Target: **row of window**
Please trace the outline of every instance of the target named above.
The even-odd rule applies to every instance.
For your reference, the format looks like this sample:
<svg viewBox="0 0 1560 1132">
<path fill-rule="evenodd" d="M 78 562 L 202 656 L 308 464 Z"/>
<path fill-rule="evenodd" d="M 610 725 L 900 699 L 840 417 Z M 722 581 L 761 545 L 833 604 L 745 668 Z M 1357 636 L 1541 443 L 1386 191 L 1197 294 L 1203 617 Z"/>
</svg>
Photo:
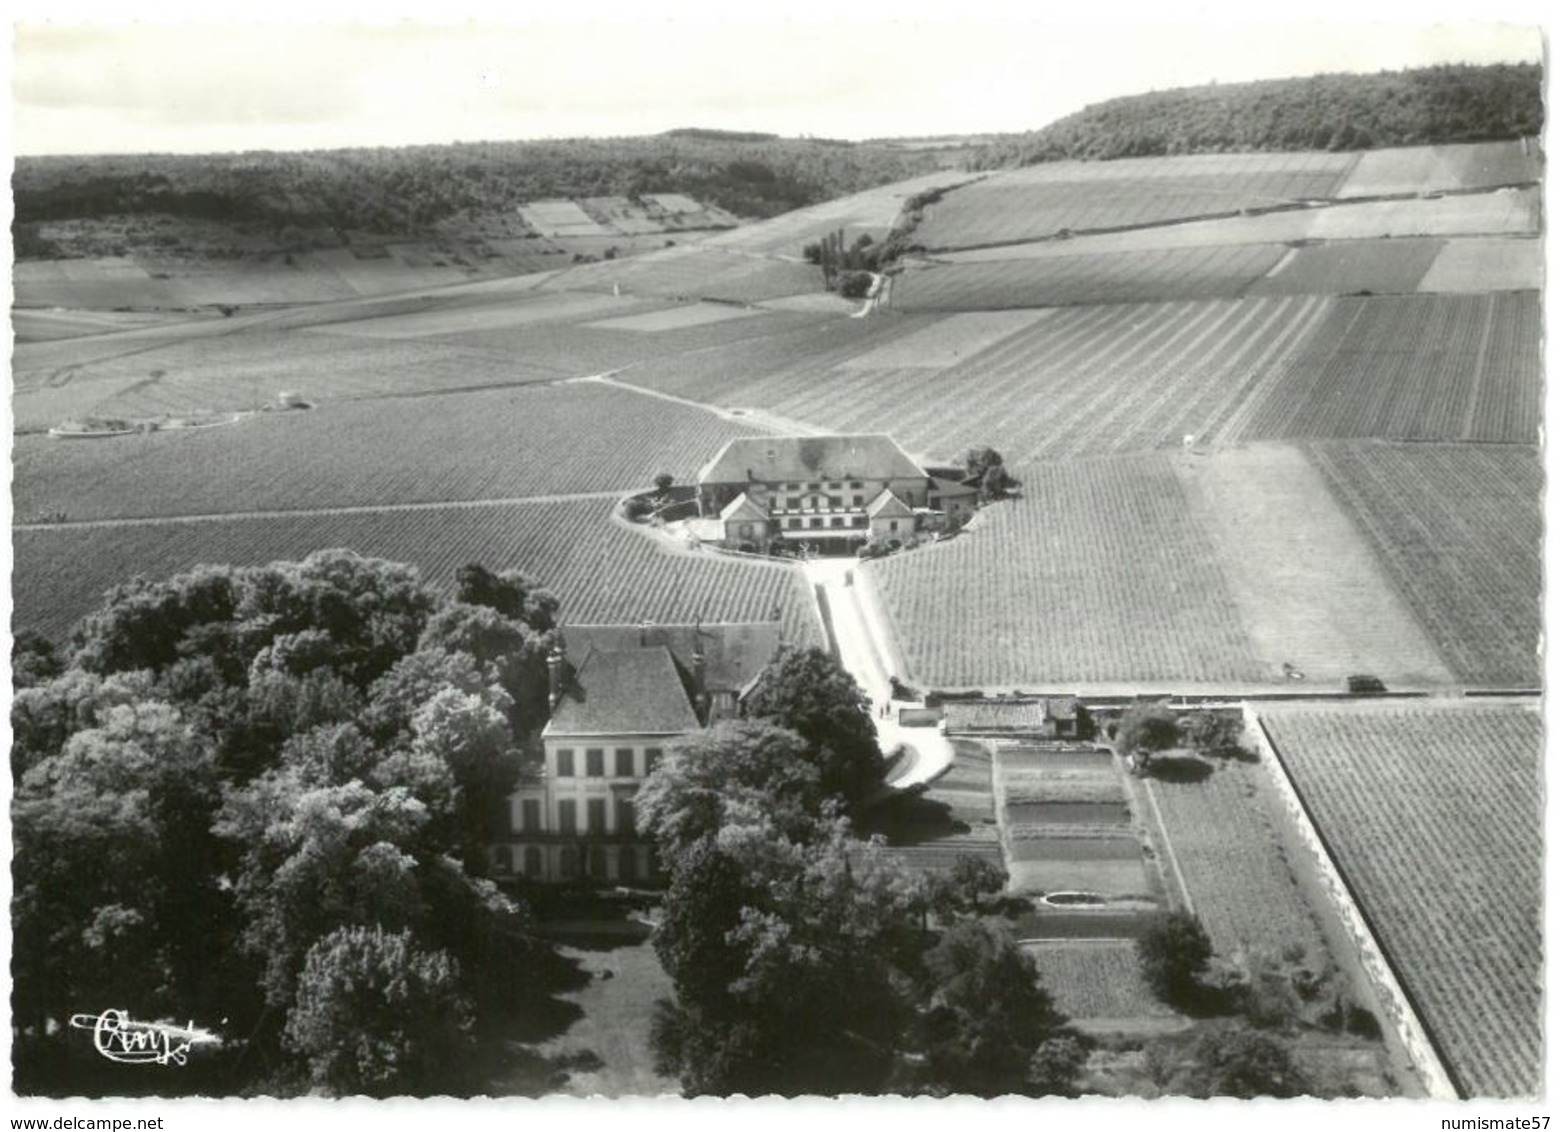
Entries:
<svg viewBox="0 0 1560 1132">
<path fill-rule="evenodd" d="M 585 832 L 591 834 L 630 833 L 634 831 L 633 803 L 629 797 L 614 798 L 614 821 L 611 829 L 608 828 L 607 798 L 585 799 Z M 522 800 L 519 818 L 512 832 L 546 832 L 542 822 L 541 799 L 528 798 Z M 578 826 L 579 811 L 576 799 L 560 799 L 557 803 L 557 824 L 555 832 L 562 834 L 575 834 L 581 832 Z"/>
<path fill-rule="evenodd" d="M 613 851 L 604 846 L 585 847 L 583 853 L 578 847 L 569 846 L 559 856 L 560 873 L 564 879 L 573 879 L 583 874 L 594 879 L 615 879 L 621 881 L 655 878 L 656 864 L 652 855 L 641 866 L 640 851 L 632 846 L 621 846 Z M 539 846 L 530 846 L 514 850 L 512 861 L 505 846 L 498 847 L 500 869 L 517 871 L 528 878 L 541 879 L 545 877 L 544 854 Z M 615 873 L 610 872 L 610 862 L 615 862 Z"/>
<path fill-rule="evenodd" d="M 866 516 L 850 516 L 850 521 L 847 525 L 844 517 L 832 517 L 826 525 L 830 528 L 843 528 L 847 526 L 854 528 L 864 528 L 869 524 Z M 802 518 L 790 518 L 786 520 L 786 529 L 818 529 L 826 527 L 823 519 L 819 517 L 814 517 L 806 521 L 806 527 Z"/>
<path fill-rule="evenodd" d="M 824 483 L 785 483 L 780 485 L 781 490 L 790 491 L 842 490 L 845 486 L 845 481 Z M 864 483 L 860 481 L 849 481 L 849 488 L 853 490 L 859 490 L 864 488 Z"/>
<path fill-rule="evenodd" d="M 614 748 L 613 777 L 641 777 L 635 770 L 634 748 Z M 605 777 L 606 753 L 604 748 L 585 748 L 584 777 Z M 560 778 L 576 778 L 575 751 L 571 748 L 559 748 L 556 753 L 556 775 Z M 661 748 L 647 748 L 644 773 L 645 778 L 654 770 L 662 755 Z"/>
<path fill-rule="evenodd" d="M 784 509 L 790 511 L 805 510 L 845 509 L 844 496 L 829 496 L 824 498 L 825 507 L 821 506 L 815 497 L 804 498 L 795 496 L 791 496 L 784 499 Z M 859 508 L 865 504 L 865 497 L 859 494 L 851 496 L 851 506 Z M 778 498 L 772 498 L 770 502 L 771 510 L 781 510 Z"/>
</svg>

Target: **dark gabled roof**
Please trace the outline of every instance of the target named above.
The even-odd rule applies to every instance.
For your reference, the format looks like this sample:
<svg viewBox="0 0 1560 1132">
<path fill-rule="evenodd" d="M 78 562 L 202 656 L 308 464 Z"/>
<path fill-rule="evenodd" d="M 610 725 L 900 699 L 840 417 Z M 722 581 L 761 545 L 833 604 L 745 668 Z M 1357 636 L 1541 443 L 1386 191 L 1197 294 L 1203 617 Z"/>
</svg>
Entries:
<svg viewBox="0 0 1560 1132">
<path fill-rule="evenodd" d="M 913 510 L 890 491 L 884 490 L 867 506 L 866 511 L 868 518 L 889 517 L 906 517 L 913 516 Z"/>
<path fill-rule="evenodd" d="M 956 481 L 934 476 L 931 480 L 930 491 L 943 496 L 961 497 L 966 496 L 977 496 L 979 492 L 979 486 L 965 481 Z"/>
<path fill-rule="evenodd" d="M 731 440 L 699 473 L 698 483 L 745 483 L 751 480 L 768 483 L 818 481 L 881 480 L 924 477 L 924 472 L 891 437 L 881 433 L 856 435 L 744 437 Z"/>
<path fill-rule="evenodd" d="M 661 645 L 669 649 L 691 688 L 695 653 L 704 653 L 706 689 L 711 692 L 739 692 L 748 686 L 776 655 L 781 643 L 781 627 L 778 621 L 744 623 L 646 625 L 569 625 L 562 629 L 566 647 L 570 654 L 583 656 L 591 651 L 620 651 Z"/>
<path fill-rule="evenodd" d="M 543 733 L 550 736 L 571 735 L 681 734 L 700 726 L 670 651 L 664 646 L 617 651 L 591 650 L 580 663 L 569 686 Z"/>
</svg>

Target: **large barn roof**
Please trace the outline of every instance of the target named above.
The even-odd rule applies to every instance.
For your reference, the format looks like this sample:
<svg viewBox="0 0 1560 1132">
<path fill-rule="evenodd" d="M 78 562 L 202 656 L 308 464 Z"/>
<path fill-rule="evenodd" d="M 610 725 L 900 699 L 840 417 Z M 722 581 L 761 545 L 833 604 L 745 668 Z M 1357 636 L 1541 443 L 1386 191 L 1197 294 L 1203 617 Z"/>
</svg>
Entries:
<svg viewBox="0 0 1560 1132">
<path fill-rule="evenodd" d="M 766 483 L 904 479 L 925 477 L 924 471 L 886 434 L 771 437 L 747 437 L 733 439 L 699 472 L 700 484 L 744 483 L 754 481 Z"/>
</svg>

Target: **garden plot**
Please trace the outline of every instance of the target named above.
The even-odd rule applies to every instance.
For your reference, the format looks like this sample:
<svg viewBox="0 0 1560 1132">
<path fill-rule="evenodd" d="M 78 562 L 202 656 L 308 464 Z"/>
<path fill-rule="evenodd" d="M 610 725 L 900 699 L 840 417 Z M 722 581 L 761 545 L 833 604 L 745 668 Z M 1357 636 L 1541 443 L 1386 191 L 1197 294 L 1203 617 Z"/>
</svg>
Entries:
<svg viewBox="0 0 1560 1132">
<path fill-rule="evenodd" d="M 921 794 L 889 799 L 871 811 L 862 830 L 863 834 L 881 834 L 888 840 L 890 853 L 908 867 L 923 870 L 952 868 L 961 857 L 977 856 L 1001 867 L 1002 859 L 994 807 L 991 752 L 983 743 L 955 739 L 953 765 Z"/>
<path fill-rule="evenodd" d="M 998 739 L 994 744 L 1013 892 L 1046 893 L 1062 891 L 1083 892 L 1107 899 L 1151 899 L 1152 887 L 1123 784 L 1110 758 L 1081 767 L 1076 745 Z"/>
<path fill-rule="evenodd" d="M 1113 1022 L 1150 1018 L 1174 1019 L 1179 1015 L 1157 999 L 1144 980 L 1135 945 L 1131 941 L 1114 939 L 1029 941 L 1021 945 L 1035 962 L 1041 985 L 1052 995 L 1055 1005 L 1074 1022 L 1108 1021 Z"/>
<path fill-rule="evenodd" d="M 1265 771 L 1259 765 L 1233 760 L 1214 762 L 1191 754 L 1161 755 L 1159 772 L 1143 780 L 1156 820 L 1161 821 L 1171 855 L 1171 871 L 1179 878 L 1218 955 L 1228 959 L 1253 948 L 1277 956 L 1290 947 L 1303 950 L 1314 969 L 1320 970 L 1329 951 L 1315 915 L 1290 868 L 1276 823 L 1282 820 L 1263 793 Z"/>
</svg>

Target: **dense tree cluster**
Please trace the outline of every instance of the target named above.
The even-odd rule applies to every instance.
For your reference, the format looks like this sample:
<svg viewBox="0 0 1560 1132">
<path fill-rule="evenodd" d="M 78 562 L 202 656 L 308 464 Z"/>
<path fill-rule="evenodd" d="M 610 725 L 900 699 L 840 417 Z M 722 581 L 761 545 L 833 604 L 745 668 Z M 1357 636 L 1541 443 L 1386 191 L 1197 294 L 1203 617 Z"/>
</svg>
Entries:
<svg viewBox="0 0 1560 1132">
<path fill-rule="evenodd" d="M 12 180 L 18 231 L 40 221 L 117 215 L 160 214 L 234 222 L 414 235 L 462 212 L 512 211 L 517 204 L 536 199 L 679 192 L 745 217 L 761 218 L 933 170 L 948 158 L 946 151 L 918 151 L 900 147 L 680 131 L 652 137 L 467 143 L 440 146 L 180 156 L 148 155 L 20 158 Z"/>
<path fill-rule="evenodd" d="M 986 148 L 976 162 L 987 168 L 1062 160 L 1089 160 L 1199 153 L 1312 150 L 1343 150 L 1501 140 L 1539 136 L 1543 123 L 1542 70 L 1537 64 L 1497 64 L 1484 66 L 1450 65 L 1373 74 L 1338 74 L 1234 84 L 1216 84 L 1119 98 L 1093 105 L 1043 128 Z"/>
<path fill-rule="evenodd" d="M 769 668 L 753 710 L 763 718 L 726 723 L 675 744 L 644 786 L 635 805 L 640 831 L 654 837 L 671 878 L 654 944 L 676 994 L 659 1008 L 653 1035 L 659 1071 L 678 1077 L 688 1095 L 919 1092 L 981 1094 L 1068 1092 L 1088 1051 L 1040 987 L 1033 963 L 999 924 L 978 918 L 982 901 L 1002 884 L 1000 873 L 977 864 L 947 876 L 909 873 L 877 843 L 853 837 L 843 807 L 862 808 L 881 774 L 874 733 L 854 683 L 825 653 L 788 652 Z"/>
<path fill-rule="evenodd" d="M 85 1065 L 67 1019 L 85 1010 L 125 1009 L 138 1019 L 189 1019 L 219 1032 L 223 1048 L 158 1087 L 208 1091 L 444 1092 L 474 1087 L 473 1036 L 547 996 L 529 916 L 483 876 L 494 803 L 509 791 L 545 710 L 545 656 L 553 641 L 556 601 L 524 574 L 463 570 L 456 599 L 441 602 L 408 567 L 329 550 L 302 561 L 255 568 L 203 567 L 162 583 L 139 579 L 112 591 L 59 655 L 37 635 L 19 633 L 13 651 L 13 1011 L 18 1091 L 123 1092 L 145 1087 L 100 1058 Z"/>
</svg>

